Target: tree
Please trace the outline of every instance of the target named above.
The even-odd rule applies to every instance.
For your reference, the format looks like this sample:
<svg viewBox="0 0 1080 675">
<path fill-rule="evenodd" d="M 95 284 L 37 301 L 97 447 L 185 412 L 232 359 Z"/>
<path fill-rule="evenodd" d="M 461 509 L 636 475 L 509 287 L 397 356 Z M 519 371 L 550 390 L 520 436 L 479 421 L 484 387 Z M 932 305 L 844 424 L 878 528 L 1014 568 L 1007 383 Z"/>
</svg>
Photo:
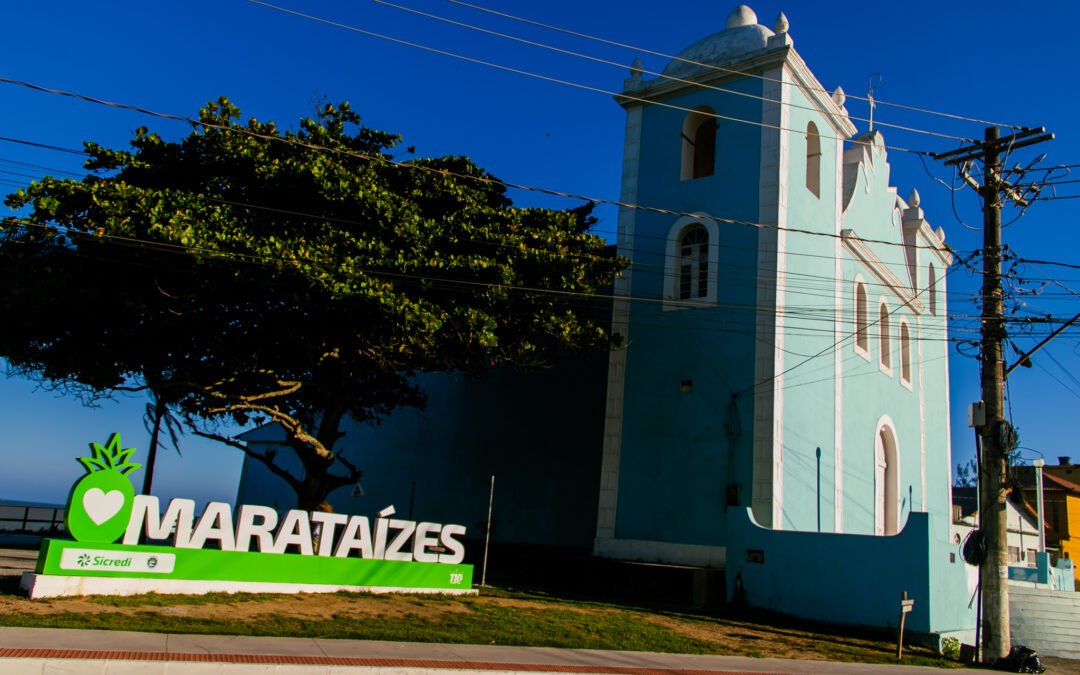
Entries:
<svg viewBox="0 0 1080 675">
<path fill-rule="evenodd" d="M 11 329 L 0 333 L 0 354 L 16 372 L 92 398 L 125 389 L 150 391 L 155 401 L 180 413 L 195 433 L 239 448 L 282 478 L 296 491 L 300 509 L 326 509 L 330 492 L 358 480 L 360 471 L 337 452 L 345 417 L 375 424 L 399 406 L 423 406 L 426 399 L 414 376 L 423 372 L 457 371 L 476 377 L 499 365 L 542 366 L 555 351 L 603 348 L 610 343 L 605 329 L 590 319 L 587 301 L 627 263 L 604 252 L 604 241 L 588 231 L 595 221 L 588 206 L 563 211 L 513 206 L 502 183 L 464 157 L 416 158 L 400 163 L 390 153 L 401 139 L 363 126 L 348 104 L 327 105 L 293 131 L 281 132 L 273 122 L 240 121 L 240 111 L 225 98 L 206 105 L 189 135 L 173 143 L 144 128 L 136 129 L 130 150 L 110 150 L 88 141 L 86 168 L 97 173 L 78 182 L 47 177 L 8 197 L 6 203 L 26 216 L 5 218 L 0 235 L 0 314 Z M 252 450 L 221 432 L 223 421 L 247 425 L 275 421 L 304 468 L 301 476 L 288 472 L 269 455 Z"/>
<path fill-rule="evenodd" d="M 967 462 L 962 464 L 958 463 L 956 466 L 956 471 L 954 475 L 954 487 L 977 487 L 978 471 L 976 458 L 972 458 Z"/>
</svg>

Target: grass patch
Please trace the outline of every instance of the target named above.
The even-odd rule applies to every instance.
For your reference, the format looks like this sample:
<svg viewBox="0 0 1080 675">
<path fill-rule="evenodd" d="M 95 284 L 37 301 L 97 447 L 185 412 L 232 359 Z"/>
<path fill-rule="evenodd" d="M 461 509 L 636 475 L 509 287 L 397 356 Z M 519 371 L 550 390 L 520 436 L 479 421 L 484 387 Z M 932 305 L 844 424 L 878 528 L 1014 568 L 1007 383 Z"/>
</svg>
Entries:
<svg viewBox="0 0 1080 675">
<path fill-rule="evenodd" d="M 228 594 L 219 593 L 197 596 L 151 594 L 125 597 L 97 597 L 34 601 L 0 591 L 0 626 L 19 626 L 207 634 L 336 638 L 640 651 L 894 663 L 894 645 L 889 636 L 803 622 L 767 615 L 730 612 L 718 615 L 584 599 L 562 599 L 542 592 L 487 588 L 482 596 L 433 596 L 345 593 L 320 595 Z M 905 650 L 905 664 L 953 667 L 957 665 L 918 647 Z"/>
<path fill-rule="evenodd" d="M 191 595 L 159 594 L 151 592 L 146 594 L 131 596 L 91 596 L 86 598 L 86 602 L 113 607 L 161 607 L 195 605 L 217 605 L 229 603 L 256 602 L 263 601 L 276 597 L 275 594 L 231 593 L 210 593 L 203 595 Z"/>
</svg>

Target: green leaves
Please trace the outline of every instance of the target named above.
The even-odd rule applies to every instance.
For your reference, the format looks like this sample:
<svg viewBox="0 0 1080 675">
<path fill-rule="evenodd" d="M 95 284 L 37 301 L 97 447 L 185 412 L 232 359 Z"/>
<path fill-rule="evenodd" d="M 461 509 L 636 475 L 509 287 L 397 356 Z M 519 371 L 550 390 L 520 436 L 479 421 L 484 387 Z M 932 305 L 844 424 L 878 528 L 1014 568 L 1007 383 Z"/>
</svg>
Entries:
<svg viewBox="0 0 1080 675">
<path fill-rule="evenodd" d="M 113 433 L 105 446 L 95 443 L 90 443 L 92 457 L 78 457 L 78 461 L 85 467 L 88 473 L 93 473 L 97 471 L 111 471 L 124 475 L 142 466 L 128 461 L 134 452 L 135 448 L 121 449 L 121 438 L 119 433 Z"/>
<path fill-rule="evenodd" d="M 137 129 L 128 149 L 110 150 L 88 141 L 86 167 L 100 174 L 80 181 L 46 178 L 7 198 L 14 208 L 30 207 L 30 219 L 64 233 L 61 238 L 33 228 L 0 235 L 0 314 L 10 319 L 0 337 L 0 355 L 21 372 L 101 394 L 123 383 L 143 383 L 204 429 L 223 419 L 246 420 L 258 413 L 294 429 L 292 444 L 315 482 L 338 436 L 336 425 L 346 413 L 359 421 L 377 421 L 399 406 L 423 406 L 425 396 L 413 384 L 416 373 L 455 371 L 483 377 L 494 364 L 536 366 L 560 351 L 607 347 L 608 337 L 592 317 L 611 315 L 605 300 L 595 297 L 627 263 L 604 252 L 604 241 L 588 232 L 593 222 L 588 205 L 564 211 L 514 207 L 500 181 L 465 157 L 415 158 L 403 165 L 389 161 L 400 136 L 367 128 L 347 103 L 324 105 L 295 129 L 280 129 L 273 121 L 243 120 L 235 104 L 223 97 L 200 110 L 201 125 L 178 141 L 168 141 L 146 128 Z M 126 459 L 100 452 L 82 462 L 89 472 L 129 466 Z"/>
</svg>

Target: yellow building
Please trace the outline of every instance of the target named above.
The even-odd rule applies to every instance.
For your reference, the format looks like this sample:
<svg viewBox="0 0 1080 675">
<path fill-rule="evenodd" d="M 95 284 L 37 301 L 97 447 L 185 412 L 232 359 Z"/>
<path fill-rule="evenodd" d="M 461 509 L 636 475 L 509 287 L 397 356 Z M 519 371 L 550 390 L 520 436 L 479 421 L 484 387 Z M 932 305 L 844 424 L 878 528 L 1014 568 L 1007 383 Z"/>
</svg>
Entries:
<svg viewBox="0 0 1080 675">
<path fill-rule="evenodd" d="M 1059 465 L 1044 467 L 1043 488 L 1044 513 L 1043 518 L 1046 525 L 1046 544 L 1049 549 L 1058 549 L 1060 557 L 1072 559 L 1078 584 L 1080 588 L 1080 466 L 1075 466 L 1069 463 L 1063 463 Z M 1033 467 L 1022 467 L 1019 476 L 1026 499 L 1033 504 L 1037 503 L 1034 471 Z"/>
</svg>

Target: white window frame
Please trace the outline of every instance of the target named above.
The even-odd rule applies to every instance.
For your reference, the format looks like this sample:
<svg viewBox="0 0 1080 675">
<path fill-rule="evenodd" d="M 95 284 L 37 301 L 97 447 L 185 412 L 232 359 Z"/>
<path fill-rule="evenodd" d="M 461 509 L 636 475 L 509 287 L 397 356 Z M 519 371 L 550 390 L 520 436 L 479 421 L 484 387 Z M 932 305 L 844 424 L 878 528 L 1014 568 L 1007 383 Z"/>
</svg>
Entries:
<svg viewBox="0 0 1080 675">
<path fill-rule="evenodd" d="M 695 143 L 699 129 L 705 124 L 717 125 L 718 119 L 714 110 L 707 106 L 699 106 L 688 113 L 684 119 L 681 138 L 682 143 L 681 166 L 680 176 L 682 181 L 687 181 L 714 176 L 716 172 L 717 150 L 717 133 L 715 128 L 713 134 L 713 160 L 710 172 L 695 176 L 695 162 L 698 151 Z"/>
<path fill-rule="evenodd" d="M 811 121 L 807 123 L 806 136 L 806 189 L 817 198 L 820 198 L 821 190 L 821 170 L 822 160 L 821 137 L 815 122 Z"/>
<path fill-rule="evenodd" d="M 892 339 L 891 330 L 891 314 L 887 300 L 883 297 L 877 302 L 877 329 L 879 352 L 878 364 L 881 371 L 892 378 L 893 372 L 893 362 L 891 350 Z"/>
<path fill-rule="evenodd" d="M 928 283 L 927 292 L 929 297 L 927 304 L 931 315 L 937 315 L 937 289 L 936 268 L 932 261 L 928 266 Z"/>
<path fill-rule="evenodd" d="M 910 325 L 906 318 L 902 318 L 899 322 L 898 336 L 899 342 L 899 360 L 900 382 L 908 391 L 912 390 L 912 382 L 913 378 L 912 374 L 914 365 Z"/>
<path fill-rule="evenodd" d="M 875 456 L 874 467 L 874 534 L 880 536 L 890 536 L 900 532 L 901 503 L 901 464 L 900 460 L 901 454 L 900 442 L 895 425 L 888 415 L 883 415 L 875 426 L 874 447 Z M 891 454 L 882 441 L 882 432 L 887 430 L 893 445 Z"/>
<path fill-rule="evenodd" d="M 853 321 L 854 351 L 868 362 L 872 360 L 870 349 L 871 338 L 869 330 L 869 301 L 868 286 L 862 275 L 856 275 L 853 287 Z M 859 290 L 861 286 L 863 293 L 863 315 L 864 321 L 860 327 L 859 314 L 860 305 L 859 300 Z M 859 344 L 860 329 L 865 339 L 865 346 Z"/>
<path fill-rule="evenodd" d="M 704 213 L 697 213 L 677 219 L 669 229 L 666 245 L 663 292 L 663 311 L 672 311 L 715 306 L 717 302 L 717 288 L 719 249 L 719 227 L 717 221 Z M 679 299 L 681 272 L 681 248 L 682 240 L 686 233 L 696 227 L 703 227 L 708 236 L 707 253 L 708 276 L 706 296 L 702 297 Z"/>
</svg>

